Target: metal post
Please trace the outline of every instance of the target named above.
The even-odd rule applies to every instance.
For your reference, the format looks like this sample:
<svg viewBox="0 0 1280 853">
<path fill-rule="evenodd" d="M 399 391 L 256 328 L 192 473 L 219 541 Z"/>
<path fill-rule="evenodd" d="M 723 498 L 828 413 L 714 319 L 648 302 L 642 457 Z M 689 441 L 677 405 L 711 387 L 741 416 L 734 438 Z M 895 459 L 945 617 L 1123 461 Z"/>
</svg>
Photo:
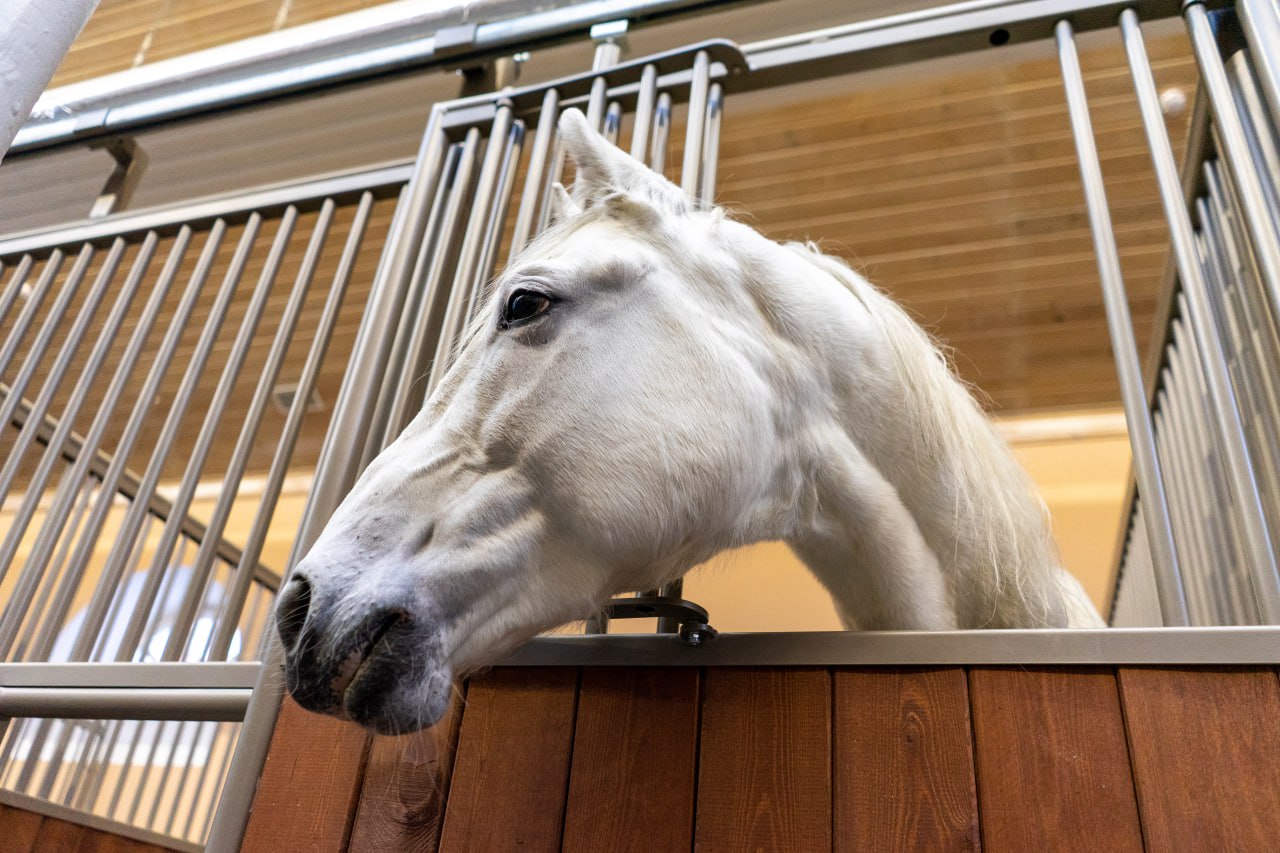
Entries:
<svg viewBox="0 0 1280 853">
<path fill-rule="evenodd" d="M 1220 340 L 1212 324 L 1205 284 L 1195 253 L 1194 238 L 1181 187 L 1136 13 L 1128 8 L 1120 15 L 1120 24 L 1165 211 L 1171 229 L 1172 245 L 1180 277 L 1190 310 L 1189 319 L 1202 359 L 1203 375 L 1209 391 L 1217 433 L 1246 540 L 1249 565 L 1255 576 L 1255 587 L 1265 622 L 1272 624 L 1280 623 L 1280 575 L 1244 440 L 1244 431 L 1232 395 Z"/>
<path fill-rule="evenodd" d="M 390 344 L 385 333 L 399 317 L 444 157 L 446 139 L 441 126 L 444 110 L 438 107 L 432 112 L 406 196 L 397 209 L 356 341 L 317 467 L 316 477 L 289 562 L 290 569 L 306 553 L 358 475 L 365 461 L 350 449 L 372 429 L 373 408 L 386 372 Z M 261 675 L 245 714 L 239 740 L 210 829 L 206 849 L 210 853 L 234 853 L 239 850 L 261 770 L 278 715 L 283 686 L 277 674 L 281 659 L 277 642 L 268 645 Z"/>
<path fill-rule="evenodd" d="M 146 469 L 103 567 L 70 656 L 72 661 L 87 660 L 99 636 L 106 613 L 129 559 L 135 552 L 135 541 L 147 512 L 147 508 L 194 392 L 200 381 L 234 294 L 251 254 L 259 231 L 261 216 L 255 213 L 250 215 L 206 320 L 154 447 Z M 180 517 L 186 513 L 175 505 L 170 517 Z"/>
<path fill-rule="evenodd" d="M 1071 24 L 1065 20 L 1059 22 L 1055 31 L 1068 108 L 1094 244 L 1111 341 L 1131 445 L 1139 494 L 1144 502 L 1144 517 L 1163 622 L 1167 626 L 1190 625 L 1184 584 L 1150 418 L 1141 362 L 1136 343 L 1096 145 Z"/>
<path fill-rule="evenodd" d="M 669 93 L 663 92 L 658 96 L 653 129 L 653 134 L 649 165 L 656 173 L 664 174 L 666 163 L 667 148 L 671 128 L 672 112 L 672 102 Z"/>
<path fill-rule="evenodd" d="M 701 172 L 703 149 L 703 139 L 707 114 L 710 80 L 710 60 L 706 51 L 699 51 L 694 60 L 690 93 L 683 164 L 681 175 L 681 185 L 686 194 L 700 204 Z"/>
<path fill-rule="evenodd" d="M 1274 121 L 1280 124 L 1280 10 L 1274 0 L 1236 0 L 1235 9 L 1250 47 L 1250 51 Z"/>
<path fill-rule="evenodd" d="M 1280 321 L 1280 235 L 1269 211 L 1262 184 L 1263 178 L 1256 167 L 1241 118 L 1238 113 L 1217 44 L 1204 7 L 1199 2 L 1188 5 L 1184 12 L 1201 76 L 1201 84 L 1207 93 L 1220 142 L 1219 151 L 1229 170 L 1241 203 L 1242 217 L 1252 241 L 1272 316 Z M 1280 44 L 1273 44 L 1271 50 L 1280 50 Z"/>
<path fill-rule="evenodd" d="M 708 108 L 704 131 L 702 160 L 703 164 L 699 192 L 699 198 L 704 207 L 713 207 L 715 198 L 721 122 L 724 104 L 724 98 L 721 84 L 716 83 L 711 85 L 709 92 Z"/>
<path fill-rule="evenodd" d="M 657 95 L 657 71 L 654 65 L 646 65 L 643 70 L 634 115 L 630 153 L 633 158 L 642 163 L 646 162 L 649 142 L 652 131 Z"/>
<path fill-rule="evenodd" d="M 552 87 L 545 92 L 539 116 L 534 143 L 529 162 L 524 190 L 513 231 L 509 258 L 514 259 L 530 240 L 539 205 L 545 206 L 546 200 L 544 186 L 549 189 L 551 182 L 543 180 L 548 168 L 559 115 L 559 92 Z"/>
</svg>

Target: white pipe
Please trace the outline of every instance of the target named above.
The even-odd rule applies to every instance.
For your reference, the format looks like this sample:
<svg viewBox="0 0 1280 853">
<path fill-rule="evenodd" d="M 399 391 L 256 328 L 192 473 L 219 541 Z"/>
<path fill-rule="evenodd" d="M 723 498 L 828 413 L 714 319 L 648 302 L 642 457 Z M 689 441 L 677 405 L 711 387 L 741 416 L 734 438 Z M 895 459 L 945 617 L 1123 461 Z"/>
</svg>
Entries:
<svg viewBox="0 0 1280 853">
<path fill-rule="evenodd" d="M 7 26 L 0 30 L 0 96 L 3 100 L 2 126 L 0 130 L 0 159 L 4 155 L 75 39 L 98 4 L 98 0 L 0 0 L 0 21 L 7 22 Z"/>
</svg>

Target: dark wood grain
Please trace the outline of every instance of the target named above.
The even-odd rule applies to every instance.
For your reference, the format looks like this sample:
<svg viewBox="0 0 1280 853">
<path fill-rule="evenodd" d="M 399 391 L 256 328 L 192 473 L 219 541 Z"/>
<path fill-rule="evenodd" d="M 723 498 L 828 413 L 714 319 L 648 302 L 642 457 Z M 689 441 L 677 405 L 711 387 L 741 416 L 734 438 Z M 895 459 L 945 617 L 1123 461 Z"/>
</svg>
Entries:
<svg viewBox="0 0 1280 853">
<path fill-rule="evenodd" d="M 1038 850 L 1141 851 L 1142 841 L 1115 676 L 1109 668 L 1056 669 L 976 668 L 969 673 L 983 846 L 990 853 Z"/>
<path fill-rule="evenodd" d="M 559 849 L 573 740 L 578 673 L 576 668 L 499 668 L 471 680 L 462 722 L 440 846 L 440 851 L 553 851 Z"/>
<path fill-rule="evenodd" d="M 974 851 L 980 848 L 967 684 L 963 668 L 939 669 L 889 668 L 835 670 L 834 674 L 834 848 L 838 851 Z"/>
<path fill-rule="evenodd" d="M 42 819 L 42 815 L 22 809 L 0 804 L 0 853 L 28 853 L 32 850 Z"/>
<path fill-rule="evenodd" d="M 586 668 L 581 683 L 562 849 L 571 853 L 603 851 L 689 850 L 693 831 L 693 814 L 698 732 L 698 670 L 689 668 Z"/>
<path fill-rule="evenodd" d="M 1275 850 L 1280 843 L 1280 685 L 1272 668 L 1233 668 L 1181 670 L 1156 668 L 1121 668 L 1119 677 L 1144 833 L 1150 851 L 1214 850 L 1253 851 Z"/>
<path fill-rule="evenodd" d="M 308 848 L 324 852 L 345 850 L 358 799 L 370 738 L 363 730 L 349 723 L 307 712 L 285 697 L 255 799 L 242 850 L 248 853 L 277 853 L 294 848 L 304 838 Z"/>
<path fill-rule="evenodd" d="M 83 826 L 50 817 L 44 817 L 41 822 L 34 842 L 31 849 L 34 853 L 68 853 L 68 851 L 76 851 L 88 830 Z"/>
<path fill-rule="evenodd" d="M 695 836 L 696 851 L 745 850 L 823 850 L 831 847 L 831 682 L 828 670 L 809 668 L 767 669 L 745 668 L 715 668 L 705 672 Z"/>
<path fill-rule="evenodd" d="M 428 730 L 400 737 L 377 737 L 373 739 L 349 847 L 350 853 L 380 853 L 391 850 L 407 853 L 431 853 L 438 846 L 463 705 L 460 695 L 452 704 L 444 719 Z"/>
</svg>

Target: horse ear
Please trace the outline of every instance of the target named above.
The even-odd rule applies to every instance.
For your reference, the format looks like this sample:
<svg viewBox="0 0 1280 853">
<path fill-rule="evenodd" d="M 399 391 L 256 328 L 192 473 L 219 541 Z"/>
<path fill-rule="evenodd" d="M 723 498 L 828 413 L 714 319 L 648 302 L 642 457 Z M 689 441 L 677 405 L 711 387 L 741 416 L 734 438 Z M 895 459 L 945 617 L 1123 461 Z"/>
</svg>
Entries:
<svg viewBox="0 0 1280 853">
<path fill-rule="evenodd" d="M 573 197 L 585 206 L 613 193 L 622 192 L 634 195 L 668 213 L 685 214 L 691 210 L 690 202 L 681 189 L 610 143 L 592 129 L 583 114 L 578 109 L 568 109 L 560 117 L 558 129 L 566 151 L 577 171 Z"/>
<path fill-rule="evenodd" d="M 570 196 L 561 183 L 554 182 L 552 192 L 548 200 L 549 208 L 549 219 L 552 224 L 560 222 L 573 217 L 581 213 L 582 209 Z"/>
</svg>

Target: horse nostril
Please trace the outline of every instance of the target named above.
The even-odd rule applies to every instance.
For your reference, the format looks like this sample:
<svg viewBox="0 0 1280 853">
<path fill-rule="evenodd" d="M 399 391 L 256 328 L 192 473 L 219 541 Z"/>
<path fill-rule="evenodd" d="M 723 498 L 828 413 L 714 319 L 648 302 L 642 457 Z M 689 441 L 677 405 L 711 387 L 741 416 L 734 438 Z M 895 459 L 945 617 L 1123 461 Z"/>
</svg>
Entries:
<svg viewBox="0 0 1280 853">
<path fill-rule="evenodd" d="M 306 620 L 311 600 L 311 585 L 305 577 L 294 575 L 280 595 L 276 610 L 277 629 L 285 649 L 292 649 L 300 636 Z"/>
</svg>

